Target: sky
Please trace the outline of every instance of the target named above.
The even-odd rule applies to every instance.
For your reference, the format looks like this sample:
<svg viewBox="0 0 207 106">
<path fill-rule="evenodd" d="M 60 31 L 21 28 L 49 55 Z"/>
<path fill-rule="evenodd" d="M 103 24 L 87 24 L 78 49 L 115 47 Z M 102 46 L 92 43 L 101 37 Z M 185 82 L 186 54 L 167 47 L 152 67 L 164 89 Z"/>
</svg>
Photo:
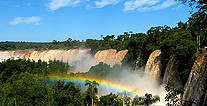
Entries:
<svg viewBox="0 0 207 106">
<path fill-rule="evenodd" d="M 123 34 L 125 32 L 133 31 L 133 33 L 146 33 L 151 27 L 162 26 L 167 25 L 171 27 L 175 27 L 179 21 L 186 22 L 190 16 L 189 10 L 190 12 L 191 8 L 187 5 L 185 5 L 180 2 L 173 0 L 0 0 L 0 42 L 9 41 L 42 42 L 51 42 L 54 40 L 60 41 L 64 41 L 71 37 L 74 40 L 101 39 L 101 35 L 105 36 L 110 35 L 115 35 L 115 36 Z"/>
</svg>

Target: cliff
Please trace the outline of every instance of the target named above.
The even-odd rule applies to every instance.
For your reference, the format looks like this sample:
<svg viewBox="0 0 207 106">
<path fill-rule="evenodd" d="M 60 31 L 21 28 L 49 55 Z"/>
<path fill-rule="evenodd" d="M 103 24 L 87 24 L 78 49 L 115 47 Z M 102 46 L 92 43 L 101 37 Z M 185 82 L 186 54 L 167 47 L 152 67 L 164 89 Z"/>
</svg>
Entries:
<svg viewBox="0 0 207 106">
<path fill-rule="evenodd" d="M 185 91 L 183 95 L 183 100 L 188 100 L 192 98 L 194 98 L 196 101 L 196 105 L 207 105 L 207 53 L 204 53 L 200 54 L 194 63 L 194 64 L 190 73 L 189 76 L 188 80 L 185 86 Z"/>
<path fill-rule="evenodd" d="M 145 72 L 146 72 L 152 76 L 153 78 L 154 80 L 154 77 L 157 81 L 161 81 L 160 75 L 161 73 L 161 50 L 156 50 L 152 52 L 148 60 L 145 68 Z"/>
</svg>

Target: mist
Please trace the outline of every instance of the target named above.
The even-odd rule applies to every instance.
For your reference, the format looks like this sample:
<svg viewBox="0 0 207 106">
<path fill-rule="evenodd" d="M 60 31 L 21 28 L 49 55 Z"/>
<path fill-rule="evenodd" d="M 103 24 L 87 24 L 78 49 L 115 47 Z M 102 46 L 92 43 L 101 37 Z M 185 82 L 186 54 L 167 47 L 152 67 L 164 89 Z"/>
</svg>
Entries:
<svg viewBox="0 0 207 106">
<path fill-rule="evenodd" d="M 12 57 L 8 56 L 0 56 L 0 62 L 1 62 L 10 58 Z"/>
<path fill-rule="evenodd" d="M 166 92 L 163 85 L 161 85 L 159 81 L 155 80 L 154 76 L 148 73 L 141 70 L 136 70 L 138 71 L 132 70 L 127 70 L 126 68 L 122 70 L 111 70 L 114 71 L 119 71 L 118 74 L 114 75 L 116 74 L 113 72 L 110 73 L 107 77 L 107 79 L 111 79 L 121 84 L 122 85 L 128 86 L 134 89 L 132 90 L 136 92 L 140 95 L 137 96 L 144 96 L 146 93 L 151 94 L 154 96 L 157 95 L 160 97 L 160 102 L 157 104 L 165 104 L 164 99 Z M 99 92 L 101 95 L 110 93 L 110 91 L 108 90 L 103 90 L 102 88 L 100 92 Z M 113 93 L 120 93 L 120 91 L 116 91 L 112 90 Z M 130 92 L 132 91 L 127 91 Z M 133 96 L 135 96 L 134 94 Z"/>
<path fill-rule="evenodd" d="M 78 49 L 62 50 L 56 49 L 58 50 L 47 50 L 35 51 L 30 49 L 28 50 L 13 50 L 9 51 L 5 50 L 6 51 L 0 51 L 0 62 L 10 58 L 17 59 L 21 58 L 22 59 L 28 59 L 33 60 L 37 62 L 39 59 L 43 61 L 47 62 L 50 60 L 55 60 L 53 59 L 59 60 L 64 62 L 68 62 L 69 65 L 74 67 L 74 69 L 70 71 L 74 73 L 79 72 L 87 72 L 90 68 L 90 67 L 95 65 L 99 63 L 95 61 L 94 57 L 90 54 L 86 53 L 91 49 Z"/>
<path fill-rule="evenodd" d="M 69 60 L 69 65 L 72 66 L 76 67 L 74 68 L 76 69 L 69 71 L 74 73 L 81 72 L 88 72 L 91 67 L 96 65 L 99 63 L 95 61 L 92 55 L 85 53 L 84 53 L 78 56 L 74 56 L 73 59 L 72 58 L 70 62 Z"/>
</svg>

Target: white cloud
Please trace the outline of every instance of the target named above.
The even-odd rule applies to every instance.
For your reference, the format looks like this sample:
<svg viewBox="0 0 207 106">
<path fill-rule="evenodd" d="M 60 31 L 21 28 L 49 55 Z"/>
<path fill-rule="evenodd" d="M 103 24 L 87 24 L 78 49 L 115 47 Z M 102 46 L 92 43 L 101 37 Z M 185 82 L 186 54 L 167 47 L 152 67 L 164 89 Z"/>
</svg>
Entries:
<svg viewBox="0 0 207 106">
<path fill-rule="evenodd" d="M 51 11 L 58 10 L 59 8 L 64 7 L 71 6 L 75 6 L 81 2 L 78 0 L 50 0 L 52 1 L 45 6 L 48 6 L 50 10 Z"/>
<path fill-rule="evenodd" d="M 146 11 L 150 11 L 159 10 L 175 5 L 177 2 L 174 0 L 159 1 L 157 0 L 137 0 L 133 1 L 125 2 L 124 6 L 125 5 L 124 11 L 133 10 L 137 9 L 139 11 L 143 11 L 141 12 Z"/>
<path fill-rule="evenodd" d="M 36 22 L 34 25 L 42 25 L 43 23 Z"/>
<path fill-rule="evenodd" d="M 12 25 L 14 25 L 19 24 L 23 22 L 24 17 L 19 17 L 15 18 L 12 22 L 9 23 Z"/>
<path fill-rule="evenodd" d="M 183 4 L 181 4 L 176 7 L 172 8 L 172 10 L 176 10 L 181 8 L 182 6 L 183 8 Z"/>
<path fill-rule="evenodd" d="M 159 0 L 137 0 L 133 1 L 128 1 L 124 3 L 124 7 L 125 5 L 124 11 L 133 10 L 137 9 L 139 7 L 148 5 L 149 6 L 153 5 L 159 2 Z"/>
<path fill-rule="evenodd" d="M 95 2 L 96 8 L 101 8 L 107 6 L 105 5 L 116 4 L 120 2 L 120 0 L 103 0 L 99 2 L 100 1 L 97 1 Z"/>
<path fill-rule="evenodd" d="M 165 1 L 158 5 L 153 6 L 149 7 L 151 6 L 147 7 L 141 7 L 136 10 L 141 11 L 149 11 L 160 10 L 171 6 L 176 4 L 177 2 L 173 0 L 169 0 Z"/>
<path fill-rule="evenodd" d="M 41 17 L 33 16 L 31 17 L 19 17 L 15 18 L 12 22 L 9 23 L 12 25 L 14 25 L 24 23 L 26 24 L 35 23 L 35 25 L 39 23 L 40 20 L 41 22 L 42 18 Z"/>
</svg>

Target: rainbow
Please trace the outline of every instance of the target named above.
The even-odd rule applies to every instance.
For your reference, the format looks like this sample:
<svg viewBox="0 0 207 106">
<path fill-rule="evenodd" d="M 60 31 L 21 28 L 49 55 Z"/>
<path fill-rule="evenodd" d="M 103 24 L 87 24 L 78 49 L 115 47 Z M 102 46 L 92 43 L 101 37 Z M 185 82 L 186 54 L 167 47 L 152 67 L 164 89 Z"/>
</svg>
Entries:
<svg viewBox="0 0 207 106">
<path fill-rule="evenodd" d="M 116 91 L 121 92 L 126 91 L 132 93 L 134 95 L 136 95 L 143 96 L 146 92 L 137 89 L 129 86 L 130 85 L 125 85 L 118 83 L 120 82 L 113 81 L 109 79 L 104 79 L 92 77 L 80 76 L 75 77 L 67 76 L 49 75 L 51 76 L 48 76 L 48 79 L 52 81 L 65 80 L 63 81 L 69 82 L 80 83 L 84 85 L 85 84 L 85 80 L 89 80 L 91 81 L 95 80 L 98 84 L 99 82 L 99 86 L 97 87 L 102 87 L 102 88 L 111 90 L 112 91 Z"/>
</svg>

